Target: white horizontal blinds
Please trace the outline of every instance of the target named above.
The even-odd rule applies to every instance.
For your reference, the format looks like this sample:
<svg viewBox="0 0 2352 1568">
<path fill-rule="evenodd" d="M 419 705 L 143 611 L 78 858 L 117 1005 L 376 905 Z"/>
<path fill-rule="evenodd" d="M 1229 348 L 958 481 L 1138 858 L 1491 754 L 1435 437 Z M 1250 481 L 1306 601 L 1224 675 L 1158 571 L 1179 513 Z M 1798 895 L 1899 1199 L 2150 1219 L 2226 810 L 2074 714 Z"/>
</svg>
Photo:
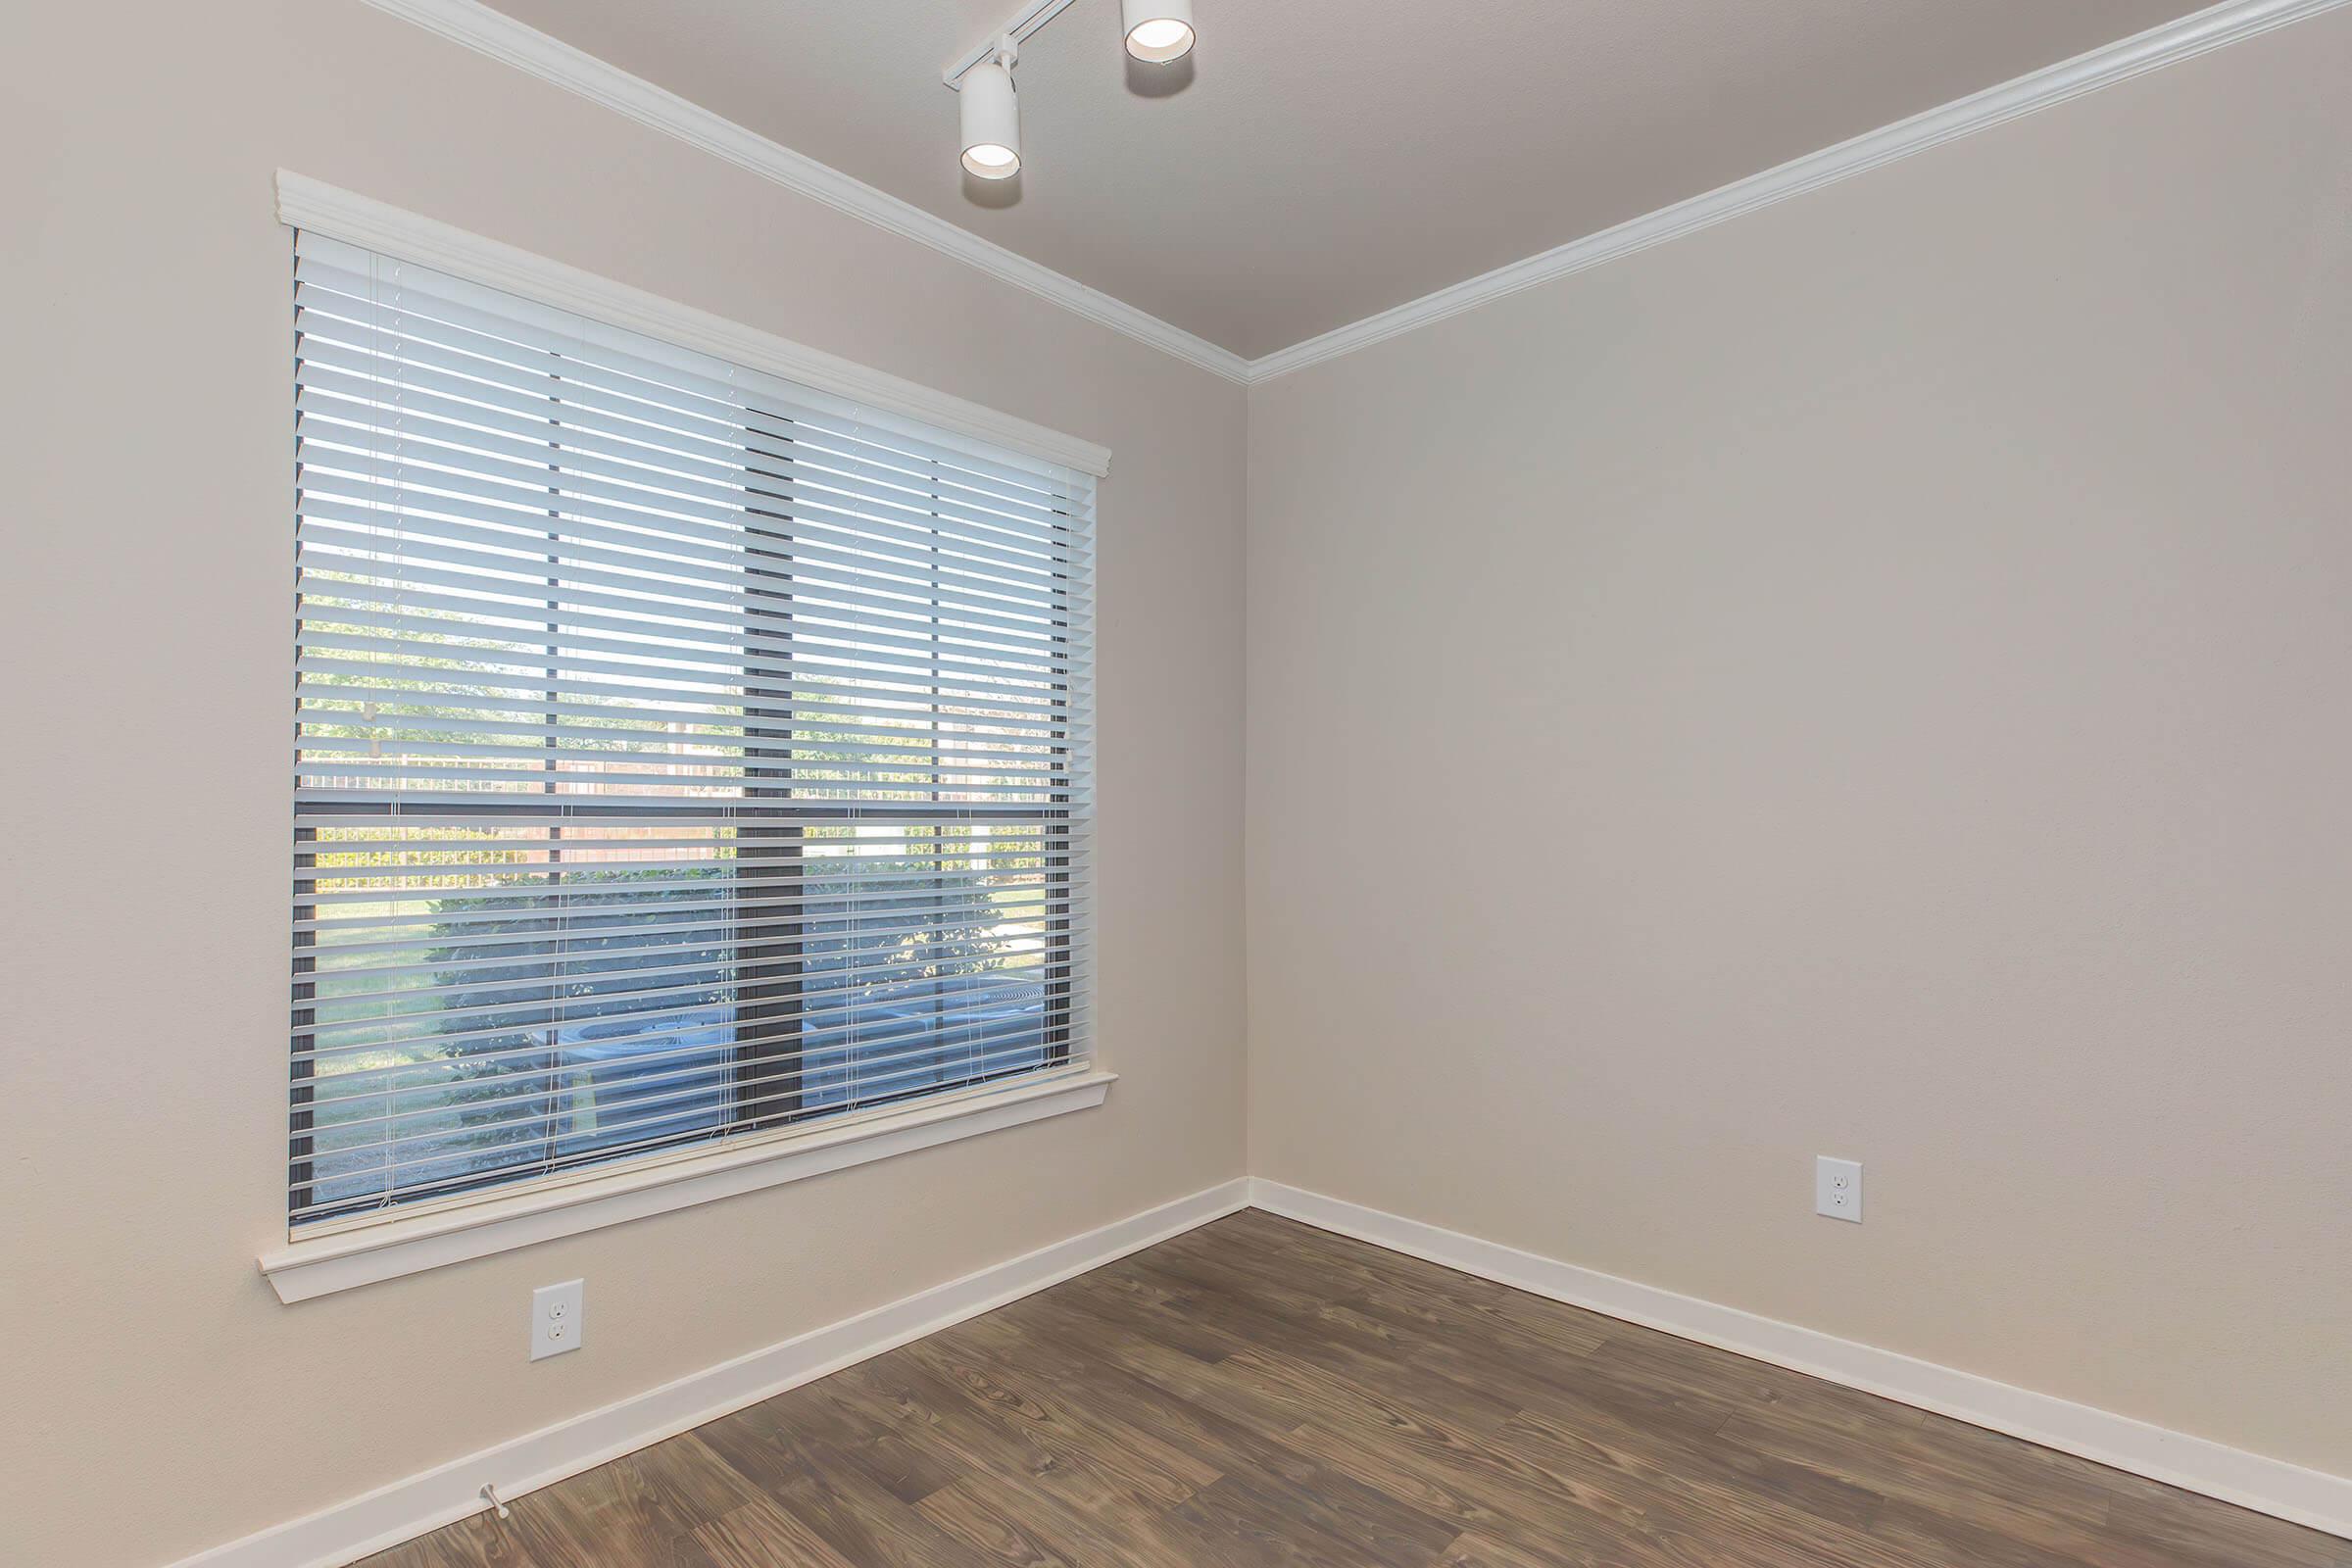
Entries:
<svg viewBox="0 0 2352 1568">
<path fill-rule="evenodd" d="M 583 1164 L 1068 1066 L 1088 1054 L 1092 479 L 845 406 L 809 390 L 306 233 L 297 239 L 298 649 L 289 1197 L 297 1223 L 556 1173 Z"/>
</svg>

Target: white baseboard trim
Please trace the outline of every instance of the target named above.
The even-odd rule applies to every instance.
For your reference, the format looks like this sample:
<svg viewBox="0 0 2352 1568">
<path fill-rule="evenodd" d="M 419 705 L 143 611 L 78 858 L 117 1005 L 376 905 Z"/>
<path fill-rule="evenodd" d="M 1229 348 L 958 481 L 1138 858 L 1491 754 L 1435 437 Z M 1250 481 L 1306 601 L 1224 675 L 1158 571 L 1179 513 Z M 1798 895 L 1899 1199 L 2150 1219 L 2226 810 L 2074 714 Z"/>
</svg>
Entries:
<svg viewBox="0 0 2352 1568">
<path fill-rule="evenodd" d="M 510 1500 L 1250 1206 L 1549 1298 L 1905 1403 L 2352 1540 L 2352 1478 L 2328 1475 L 2067 1400 L 1617 1277 L 1265 1179 L 1236 1179 L 459 1459 L 305 1517 L 184 1559 L 172 1568 L 338 1568 L 481 1510 L 483 1482 Z"/>
<path fill-rule="evenodd" d="M 1262 1178 L 1250 1179 L 1250 1205 L 1284 1217 L 1591 1310 L 1894 1400 L 2347 1539 L 2352 1539 L 2352 1478 L 2329 1475 L 2043 1394 L 1614 1276 Z"/>
<path fill-rule="evenodd" d="M 1011 1301 L 1245 1207 L 1249 1183 L 1239 1178 L 669 1383 L 640 1395 L 456 1460 L 300 1519 L 181 1560 L 174 1568 L 338 1568 L 484 1508 L 478 1489 L 490 1482 L 509 1500 Z"/>
</svg>

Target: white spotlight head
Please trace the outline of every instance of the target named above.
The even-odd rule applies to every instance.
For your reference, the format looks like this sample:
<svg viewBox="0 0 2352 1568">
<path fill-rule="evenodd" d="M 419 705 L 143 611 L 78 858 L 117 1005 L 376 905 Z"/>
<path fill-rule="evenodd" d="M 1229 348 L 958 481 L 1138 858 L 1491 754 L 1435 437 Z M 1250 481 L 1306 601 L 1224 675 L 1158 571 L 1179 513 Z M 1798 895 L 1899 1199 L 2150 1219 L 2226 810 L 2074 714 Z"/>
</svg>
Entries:
<svg viewBox="0 0 2352 1568">
<path fill-rule="evenodd" d="M 964 169 L 979 178 L 1002 179 L 1017 173 L 1020 168 L 1019 111 L 1011 73 L 1002 62 L 992 59 L 975 66 L 960 78 L 961 162 Z"/>
<path fill-rule="evenodd" d="M 1167 63 L 1181 58 L 1193 48 L 1196 38 L 1192 13 L 1192 0 L 1121 0 L 1126 49 L 1133 58 L 1148 63 Z"/>
</svg>

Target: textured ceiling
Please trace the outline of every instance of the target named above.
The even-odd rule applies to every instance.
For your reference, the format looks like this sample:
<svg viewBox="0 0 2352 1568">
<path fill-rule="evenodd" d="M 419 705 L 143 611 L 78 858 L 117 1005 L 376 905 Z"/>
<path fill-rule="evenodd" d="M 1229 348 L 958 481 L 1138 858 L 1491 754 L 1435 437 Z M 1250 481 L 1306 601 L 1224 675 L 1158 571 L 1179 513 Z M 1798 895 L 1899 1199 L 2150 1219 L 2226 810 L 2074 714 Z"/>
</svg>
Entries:
<svg viewBox="0 0 2352 1568">
<path fill-rule="evenodd" d="M 1119 43 L 1117 0 L 1079 0 L 1022 49 L 1023 174 L 1000 187 L 967 178 L 956 166 L 956 100 L 938 74 L 1016 7 L 1001 0 L 493 0 L 504 12 L 784 144 L 1242 355 L 1254 357 L 2200 8 L 2190 0 L 1469 0 L 1409 6 L 1395 0 L 1195 0 L 1200 42 L 1188 62 L 1158 69 L 1128 63 Z"/>
</svg>

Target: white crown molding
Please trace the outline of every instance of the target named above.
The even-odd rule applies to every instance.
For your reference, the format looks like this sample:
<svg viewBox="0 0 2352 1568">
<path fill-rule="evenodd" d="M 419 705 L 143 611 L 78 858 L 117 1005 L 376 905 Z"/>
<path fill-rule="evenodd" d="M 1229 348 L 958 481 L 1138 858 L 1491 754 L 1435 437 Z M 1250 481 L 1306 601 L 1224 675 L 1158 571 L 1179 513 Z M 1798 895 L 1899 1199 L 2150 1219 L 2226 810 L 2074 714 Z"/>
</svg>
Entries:
<svg viewBox="0 0 2352 1568">
<path fill-rule="evenodd" d="M 2154 70 L 2352 3 L 2348 0 L 2231 0 L 1528 258 L 1250 361 L 836 171 L 473 0 L 366 0 L 372 6 L 590 99 L 840 211 L 932 248 L 1233 382 L 1254 385 L 1358 350 L 1529 288 L 1624 257 Z"/>
<path fill-rule="evenodd" d="M 1247 1181 L 1238 1178 L 702 1371 L 568 1420 L 472 1453 L 334 1506 L 181 1560 L 174 1568 L 337 1568 L 484 1509 L 479 1488 L 490 1482 L 507 1501 L 962 1321 L 1246 1207 Z"/>
<path fill-rule="evenodd" d="M 2058 1397 L 1550 1258 L 1259 1177 L 1249 1180 L 1250 1206 L 1560 1301 L 1819 1378 L 2351 1540 L 2352 1478 L 2327 1474 Z"/>
<path fill-rule="evenodd" d="M 1436 292 L 1250 362 L 1248 379 L 1253 385 L 1350 353 L 1543 283 L 1588 270 L 2177 62 L 2336 9 L 2352 0 L 2227 0 L 2219 5 L 1990 88 Z"/>
<path fill-rule="evenodd" d="M 729 361 L 881 411 L 1099 476 L 1107 474 L 1111 454 L 1107 448 L 662 297 L 282 169 L 276 175 L 277 217 L 289 226 L 317 232 L 605 323 Z"/>
<path fill-rule="evenodd" d="M 877 227 L 912 239 L 1090 319 L 1233 382 L 1248 381 L 1248 362 L 1235 354 L 791 149 L 474 0 L 366 0 L 376 8 L 577 94 Z"/>
</svg>

